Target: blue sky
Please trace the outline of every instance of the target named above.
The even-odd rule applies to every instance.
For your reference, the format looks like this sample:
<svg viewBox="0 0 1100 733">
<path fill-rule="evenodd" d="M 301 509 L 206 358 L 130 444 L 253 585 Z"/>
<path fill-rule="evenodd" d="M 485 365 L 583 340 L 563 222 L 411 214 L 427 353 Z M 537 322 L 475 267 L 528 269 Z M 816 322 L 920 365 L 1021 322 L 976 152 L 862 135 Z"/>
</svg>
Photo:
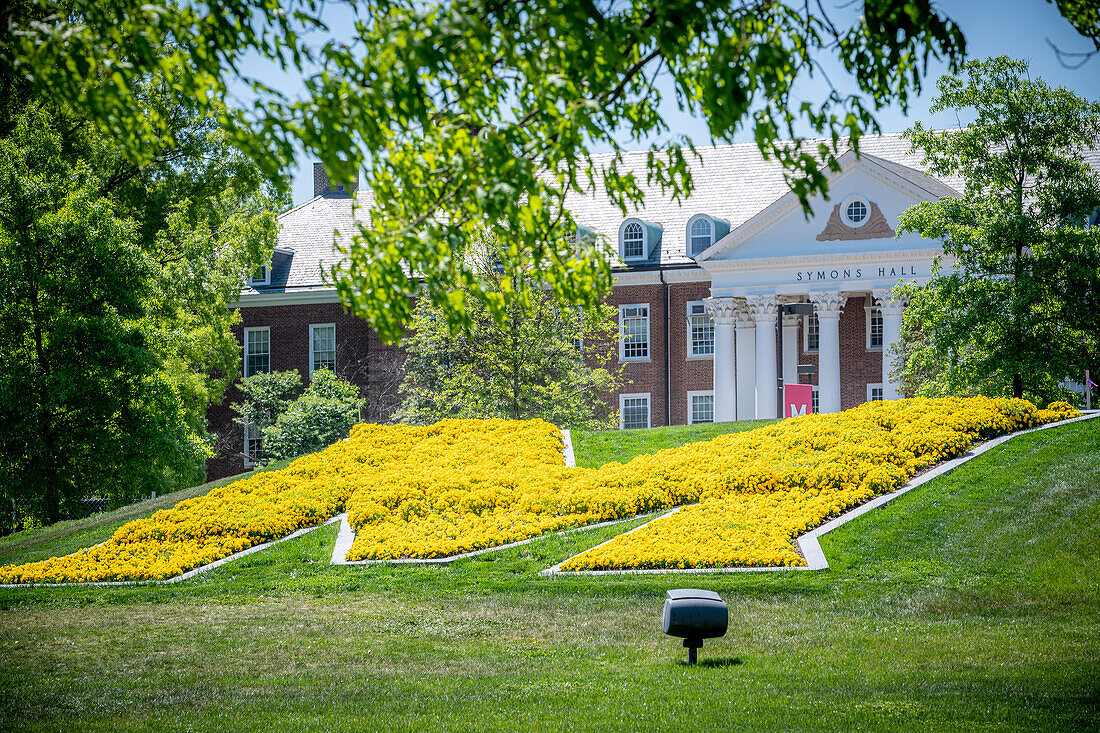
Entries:
<svg viewBox="0 0 1100 733">
<path fill-rule="evenodd" d="M 1030 61 L 1032 75 L 1041 77 L 1053 86 L 1064 86 L 1089 99 L 1100 99 L 1100 56 L 1093 58 L 1080 69 L 1071 70 L 1062 66 L 1047 42 L 1048 38 L 1065 51 L 1087 51 L 1092 47 L 1087 40 L 1079 36 L 1059 14 L 1056 7 L 1042 0 L 945 0 L 937 4 L 945 13 L 959 23 L 968 40 L 968 57 L 984 58 L 1003 54 Z M 935 89 L 935 81 L 946 70 L 941 66 L 933 66 L 926 81 L 923 94 L 912 101 L 908 116 L 895 107 L 886 108 L 877 115 L 883 130 L 889 132 L 903 131 L 916 119 L 940 128 L 957 125 L 953 112 L 932 116 L 928 111 Z M 689 135 L 696 144 L 709 144 L 710 139 L 705 120 L 691 117 L 677 110 L 671 94 L 664 94 L 667 118 L 674 132 Z M 303 90 L 299 79 L 274 72 L 259 65 L 246 64 L 245 71 L 293 96 Z M 312 197 L 312 157 L 302 155 L 293 174 L 293 201 L 298 204 Z M 835 22 L 842 22 L 854 15 L 855 9 L 842 0 L 823 0 Z M 842 92 L 854 91 L 837 62 L 824 61 L 823 65 L 829 77 Z M 802 83 L 800 90 L 807 99 L 819 97 L 824 80 L 815 79 Z M 347 27 L 337 10 L 332 10 L 328 18 L 331 28 Z M 737 141 L 751 141 L 751 132 L 744 132 Z"/>
</svg>

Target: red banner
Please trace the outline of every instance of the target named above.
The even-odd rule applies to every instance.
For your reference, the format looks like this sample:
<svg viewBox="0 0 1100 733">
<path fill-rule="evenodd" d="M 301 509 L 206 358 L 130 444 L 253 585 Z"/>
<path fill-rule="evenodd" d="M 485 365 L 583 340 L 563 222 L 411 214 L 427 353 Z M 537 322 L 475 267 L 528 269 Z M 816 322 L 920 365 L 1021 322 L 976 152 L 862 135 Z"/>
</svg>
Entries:
<svg viewBox="0 0 1100 733">
<path fill-rule="evenodd" d="M 795 417 L 813 413 L 812 402 L 813 389 L 812 385 L 794 384 L 785 384 L 784 389 L 784 417 Z"/>
</svg>

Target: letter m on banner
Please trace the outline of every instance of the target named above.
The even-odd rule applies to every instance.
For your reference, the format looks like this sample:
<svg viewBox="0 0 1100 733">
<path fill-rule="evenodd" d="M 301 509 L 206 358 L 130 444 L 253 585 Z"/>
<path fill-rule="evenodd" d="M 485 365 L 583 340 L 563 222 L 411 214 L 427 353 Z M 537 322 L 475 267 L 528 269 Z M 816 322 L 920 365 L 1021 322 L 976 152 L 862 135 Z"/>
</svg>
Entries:
<svg viewBox="0 0 1100 733">
<path fill-rule="evenodd" d="M 812 392 L 813 388 L 811 385 L 787 384 L 784 388 L 784 417 L 796 417 L 812 413 Z"/>
</svg>

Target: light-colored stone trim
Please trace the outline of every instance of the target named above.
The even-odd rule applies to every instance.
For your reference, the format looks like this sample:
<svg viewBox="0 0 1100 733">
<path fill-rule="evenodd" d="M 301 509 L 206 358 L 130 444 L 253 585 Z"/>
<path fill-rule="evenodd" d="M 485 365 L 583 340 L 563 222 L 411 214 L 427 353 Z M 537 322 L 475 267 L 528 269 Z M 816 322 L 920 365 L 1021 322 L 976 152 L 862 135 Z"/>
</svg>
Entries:
<svg viewBox="0 0 1100 733">
<path fill-rule="evenodd" d="M 696 267 L 683 268 L 667 263 L 662 266 L 644 270 L 634 270 L 626 269 L 612 272 L 613 287 L 622 287 L 648 285 L 694 283 L 705 283 L 710 281 L 710 276 L 707 271 Z"/>
<path fill-rule="evenodd" d="M 320 288 L 301 291 L 288 291 L 270 292 L 266 291 L 254 292 L 243 292 L 237 301 L 228 304 L 227 308 L 234 309 L 256 307 L 340 303 L 335 287 L 320 287 Z"/>
<path fill-rule="evenodd" d="M 561 429 L 563 440 L 563 456 L 564 462 L 567 467 L 575 467 L 576 465 L 573 444 L 571 438 L 571 431 L 567 429 Z"/>
</svg>

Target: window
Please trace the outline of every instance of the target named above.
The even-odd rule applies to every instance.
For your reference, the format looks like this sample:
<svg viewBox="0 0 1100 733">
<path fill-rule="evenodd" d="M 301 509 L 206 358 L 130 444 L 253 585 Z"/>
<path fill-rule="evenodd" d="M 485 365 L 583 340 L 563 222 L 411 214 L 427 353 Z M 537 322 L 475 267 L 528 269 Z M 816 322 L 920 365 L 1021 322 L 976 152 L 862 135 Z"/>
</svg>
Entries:
<svg viewBox="0 0 1100 733">
<path fill-rule="evenodd" d="M 270 268 L 266 265 L 262 265 L 255 274 L 249 277 L 248 284 L 252 286 L 268 285 L 270 282 Z"/>
<path fill-rule="evenodd" d="M 804 324 L 804 352 L 817 352 L 819 349 L 819 338 L 820 332 L 818 316 L 815 312 L 805 317 Z"/>
<path fill-rule="evenodd" d="M 645 257 L 645 232 L 643 226 L 638 221 L 631 221 L 626 224 L 622 234 L 622 253 L 623 259 L 633 259 Z"/>
<path fill-rule="evenodd" d="M 649 325 L 648 304 L 620 306 L 620 333 L 619 356 L 620 360 L 644 360 L 649 358 Z"/>
<path fill-rule="evenodd" d="M 867 385 L 867 401 L 879 401 L 883 400 L 883 385 L 880 383 L 871 383 Z"/>
<path fill-rule="evenodd" d="M 689 256 L 694 257 L 705 250 L 713 244 L 713 225 L 709 218 L 701 217 L 694 220 L 691 224 L 689 236 Z"/>
<path fill-rule="evenodd" d="M 852 228 L 858 228 L 862 226 L 870 220 L 871 205 L 866 198 L 859 194 L 854 194 L 841 201 L 839 205 L 839 213 L 843 223 Z"/>
<path fill-rule="evenodd" d="M 650 427 L 650 396 L 647 392 L 643 394 L 628 394 L 620 395 L 620 429 L 641 429 Z"/>
<path fill-rule="evenodd" d="M 270 371 L 270 338 L 269 327 L 244 328 L 244 374 L 246 378 L 258 373 L 266 373 Z"/>
<path fill-rule="evenodd" d="M 869 350 L 883 348 L 883 320 L 881 307 L 871 307 L 866 309 L 867 319 L 865 331 L 867 336 L 866 341 L 866 348 Z"/>
<path fill-rule="evenodd" d="M 815 414 L 819 413 L 819 387 L 815 385 L 812 388 L 812 393 L 811 408 L 813 413 Z"/>
<path fill-rule="evenodd" d="M 335 324 L 312 324 L 310 328 L 310 352 L 311 356 L 310 369 L 310 374 L 319 369 L 327 369 L 334 372 L 336 367 L 335 346 Z"/>
<path fill-rule="evenodd" d="M 714 422 L 714 396 L 713 391 L 688 391 L 688 420 L 689 424 Z"/>
<path fill-rule="evenodd" d="M 257 427 L 248 422 L 244 427 L 244 464 L 246 467 L 251 466 L 258 460 L 262 450 L 262 431 Z"/>
<path fill-rule="evenodd" d="M 706 312 L 704 305 L 701 301 L 687 303 L 689 332 L 688 357 L 712 357 L 714 353 L 714 325 L 712 316 Z"/>
</svg>

